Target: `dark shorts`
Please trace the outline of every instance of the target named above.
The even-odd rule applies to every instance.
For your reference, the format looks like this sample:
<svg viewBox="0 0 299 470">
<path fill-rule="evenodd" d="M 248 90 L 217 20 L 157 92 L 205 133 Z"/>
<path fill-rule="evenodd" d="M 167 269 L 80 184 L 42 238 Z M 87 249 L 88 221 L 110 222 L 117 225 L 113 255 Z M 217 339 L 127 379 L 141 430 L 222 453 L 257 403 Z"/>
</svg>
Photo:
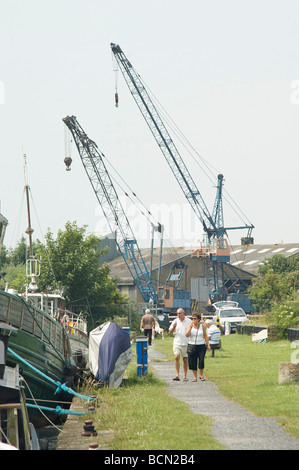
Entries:
<svg viewBox="0 0 299 470">
<path fill-rule="evenodd" d="M 206 350 L 206 346 L 207 345 L 204 344 L 200 345 L 188 345 L 187 351 L 188 353 L 188 361 L 189 369 L 191 370 L 204 369 L 204 361 Z"/>
</svg>

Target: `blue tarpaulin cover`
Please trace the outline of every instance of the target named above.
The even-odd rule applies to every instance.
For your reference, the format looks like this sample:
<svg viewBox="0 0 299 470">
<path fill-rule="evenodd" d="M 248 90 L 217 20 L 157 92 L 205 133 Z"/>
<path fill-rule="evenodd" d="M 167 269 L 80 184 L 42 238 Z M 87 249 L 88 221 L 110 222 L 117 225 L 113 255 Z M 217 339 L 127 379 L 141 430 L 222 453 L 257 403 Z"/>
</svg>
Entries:
<svg viewBox="0 0 299 470">
<path fill-rule="evenodd" d="M 108 382 L 110 386 L 117 388 L 120 384 L 122 380 L 124 372 L 132 357 L 132 352 L 129 332 L 125 331 L 113 322 L 106 322 L 90 332 L 89 337 L 89 366 L 91 371 L 95 378 L 103 382 Z"/>
</svg>

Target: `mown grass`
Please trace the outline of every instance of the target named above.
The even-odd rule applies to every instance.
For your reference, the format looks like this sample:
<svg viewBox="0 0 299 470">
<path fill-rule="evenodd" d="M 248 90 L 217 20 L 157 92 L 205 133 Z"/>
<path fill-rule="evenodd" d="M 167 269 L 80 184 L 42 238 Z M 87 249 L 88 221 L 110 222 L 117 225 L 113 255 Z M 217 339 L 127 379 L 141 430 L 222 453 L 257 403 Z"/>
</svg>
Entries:
<svg viewBox="0 0 299 470">
<path fill-rule="evenodd" d="M 278 371 L 280 362 L 290 362 L 292 350 L 290 341 L 277 341 L 262 343 L 253 343 L 250 336 L 234 334 L 222 337 L 222 349 L 216 352 L 215 358 L 208 357 L 206 361 L 206 377 L 218 385 L 219 390 L 226 398 L 240 404 L 258 416 L 277 417 L 279 423 L 283 425 L 286 431 L 299 439 L 299 384 L 294 383 L 278 384 Z"/>
<path fill-rule="evenodd" d="M 210 432 L 212 420 L 204 416 L 192 414 L 188 405 L 174 398 L 170 397 L 165 388 L 165 383 L 156 377 L 152 370 L 144 377 L 137 377 L 136 368 L 136 361 L 134 357 L 127 371 L 127 378 L 117 390 L 105 387 L 98 392 L 100 406 L 97 412 L 92 417 L 97 430 L 113 429 L 114 437 L 110 445 L 111 450 L 186 450 L 202 449 L 216 450 L 225 448 L 216 441 Z"/>
<path fill-rule="evenodd" d="M 189 406 L 183 402 L 169 396 L 162 381 L 150 370 L 147 376 L 139 378 L 136 373 L 136 357 L 134 356 L 127 370 L 127 378 L 117 390 L 106 388 L 101 389 L 98 393 L 101 405 L 93 419 L 97 429 L 113 429 L 114 435 L 112 450 L 177 450 L 224 449 L 210 434 L 212 421 L 207 417 L 191 413 Z M 214 359 L 208 351 L 205 363 L 205 376 L 218 385 L 220 393 L 230 400 L 240 404 L 258 416 L 278 417 L 278 422 L 284 425 L 286 431 L 299 439 L 299 384 L 288 384 L 278 385 L 278 366 L 281 361 L 290 361 L 291 349 L 289 341 L 268 342 L 264 344 L 252 343 L 251 336 L 234 334 L 222 337 L 222 349 L 216 352 Z M 173 338 L 166 335 L 165 342 L 160 339 L 155 340 L 156 349 L 166 355 L 166 360 L 173 361 L 172 344 Z"/>
</svg>

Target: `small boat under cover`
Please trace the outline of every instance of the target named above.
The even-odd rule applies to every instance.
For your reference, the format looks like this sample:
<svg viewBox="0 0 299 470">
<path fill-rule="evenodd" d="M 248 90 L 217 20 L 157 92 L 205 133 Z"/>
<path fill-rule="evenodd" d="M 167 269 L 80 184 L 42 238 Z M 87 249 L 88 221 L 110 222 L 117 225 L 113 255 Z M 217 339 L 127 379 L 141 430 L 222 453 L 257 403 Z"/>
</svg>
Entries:
<svg viewBox="0 0 299 470">
<path fill-rule="evenodd" d="M 132 351 L 129 333 L 121 328 L 113 322 L 107 322 L 90 331 L 89 338 L 89 364 L 90 370 L 94 377 L 101 382 L 107 384 L 113 388 L 118 388 L 122 381 L 125 370 L 132 359 Z"/>
</svg>

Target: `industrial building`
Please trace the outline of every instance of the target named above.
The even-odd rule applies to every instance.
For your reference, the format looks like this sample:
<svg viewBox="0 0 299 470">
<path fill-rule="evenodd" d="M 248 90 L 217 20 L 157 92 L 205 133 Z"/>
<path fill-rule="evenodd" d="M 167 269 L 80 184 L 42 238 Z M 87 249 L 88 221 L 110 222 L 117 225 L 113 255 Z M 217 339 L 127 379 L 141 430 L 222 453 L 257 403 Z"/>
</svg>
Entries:
<svg viewBox="0 0 299 470">
<path fill-rule="evenodd" d="M 154 247 L 153 251 L 149 248 L 141 249 L 142 255 L 148 267 L 152 265 L 152 279 L 157 288 L 163 286 L 177 286 L 177 290 L 190 291 L 192 309 L 201 310 L 207 306 L 209 299 L 209 272 L 210 266 L 207 258 L 194 256 L 195 251 L 190 247 L 176 247 L 169 250 L 163 250 L 160 263 L 160 249 Z M 258 267 L 267 259 L 276 254 L 282 254 L 287 257 L 299 254 L 299 243 L 295 244 L 255 245 L 237 245 L 231 247 L 229 263 L 220 263 L 223 270 L 224 281 L 230 288 L 230 292 L 238 292 L 240 285 L 240 279 L 249 286 L 258 274 Z M 109 238 L 110 251 L 105 260 L 111 269 L 111 276 L 119 278 L 118 287 L 121 292 L 127 294 L 131 301 L 142 302 L 143 300 L 131 274 L 123 258 L 116 248 L 115 241 Z M 102 242 L 101 247 L 106 245 L 106 238 Z"/>
</svg>

